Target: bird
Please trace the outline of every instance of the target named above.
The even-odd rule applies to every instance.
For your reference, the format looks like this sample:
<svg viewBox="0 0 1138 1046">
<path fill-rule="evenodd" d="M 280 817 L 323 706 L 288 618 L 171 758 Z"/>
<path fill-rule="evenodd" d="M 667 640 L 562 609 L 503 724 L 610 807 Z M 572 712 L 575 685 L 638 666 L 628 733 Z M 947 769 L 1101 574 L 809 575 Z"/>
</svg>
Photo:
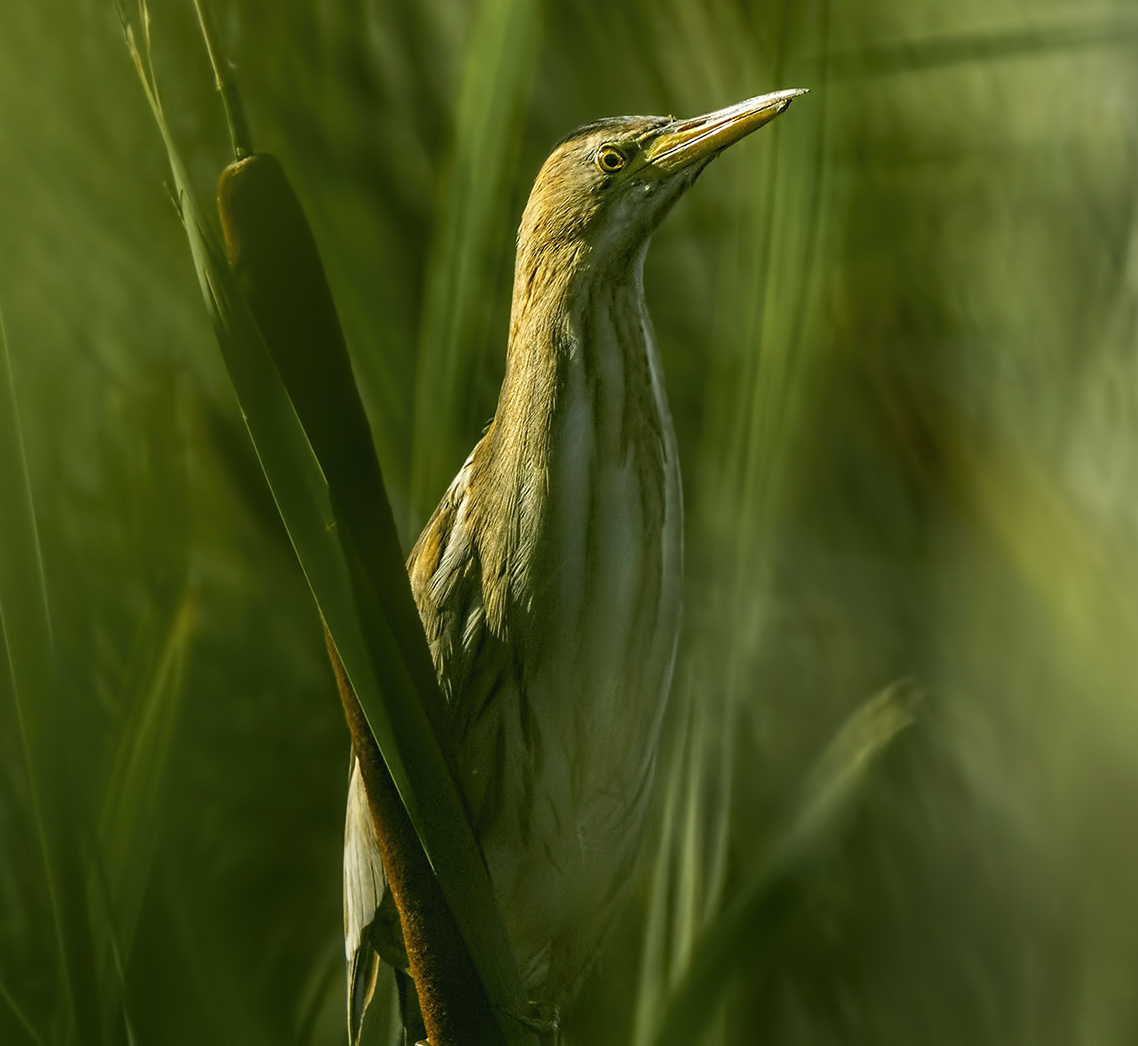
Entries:
<svg viewBox="0 0 1138 1046">
<path fill-rule="evenodd" d="M 683 510 L 679 461 L 660 360 L 645 302 L 643 267 L 651 235 L 714 157 L 784 111 L 805 90 L 790 89 L 755 97 L 695 118 L 628 116 L 602 119 L 579 128 L 555 145 L 537 176 L 519 226 L 505 372 L 493 419 L 443 496 L 410 553 L 406 566 L 456 742 L 457 777 L 528 995 L 540 1012 L 555 1015 L 570 1002 L 588 971 L 635 871 L 680 628 L 683 572 Z M 379 952 L 397 952 L 398 937 L 357 760 L 350 776 L 345 833 L 344 892 L 350 1041 L 357 1042 L 375 981 Z"/>
</svg>

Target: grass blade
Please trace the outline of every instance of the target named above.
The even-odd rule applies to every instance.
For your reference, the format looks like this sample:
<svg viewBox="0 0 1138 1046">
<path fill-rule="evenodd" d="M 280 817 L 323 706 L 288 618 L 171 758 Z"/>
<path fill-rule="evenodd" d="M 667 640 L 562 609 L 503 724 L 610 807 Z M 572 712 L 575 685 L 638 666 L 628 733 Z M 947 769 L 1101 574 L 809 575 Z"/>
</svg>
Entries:
<svg viewBox="0 0 1138 1046">
<path fill-rule="evenodd" d="M 150 656 L 137 673 L 128 719 L 119 737 L 100 816 L 99 841 L 105 871 L 107 900 L 117 945 L 116 965 L 123 965 L 129 958 L 139 911 L 145 894 L 159 823 L 158 800 L 182 695 L 186 657 L 193 625 L 194 603 L 189 589 L 183 586 L 161 605 L 154 608 L 141 629 L 137 649 Z"/>
<path fill-rule="evenodd" d="M 29 1040 L 36 1046 L 45 1046 L 44 1041 L 21 1008 L 8 990 L 2 979 L 0 979 L 0 997 L 8 1007 L 22 1029 L 27 1035 Z"/>
<path fill-rule="evenodd" d="M 17 400 L 3 324 L 0 317 L 0 491 L 4 492 L 0 521 L 0 618 L 32 798 L 32 809 L 44 865 L 60 959 L 59 973 L 73 1035 L 78 1043 L 97 1041 L 101 1024 L 98 1017 L 90 931 L 79 859 L 75 805 L 81 793 L 72 792 L 69 723 L 59 708 L 52 633 L 42 558 L 17 408 Z"/>
<path fill-rule="evenodd" d="M 871 770 L 896 735 L 912 722 L 916 692 L 906 684 L 897 684 L 869 700 L 850 717 L 812 768 L 783 829 L 778 833 L 766 859 L 751 880 L 702 937 L 683 976 L 661 1015 L 654 1046 L 688 1046 L 699 1041 L 699 1032 L 722 999 L 740 955 L 753 951 L 755 941 L 767 937 L 785 912 L 794 884 L 823 848 L 832 845 L 852 811 Z"/>
</svg>

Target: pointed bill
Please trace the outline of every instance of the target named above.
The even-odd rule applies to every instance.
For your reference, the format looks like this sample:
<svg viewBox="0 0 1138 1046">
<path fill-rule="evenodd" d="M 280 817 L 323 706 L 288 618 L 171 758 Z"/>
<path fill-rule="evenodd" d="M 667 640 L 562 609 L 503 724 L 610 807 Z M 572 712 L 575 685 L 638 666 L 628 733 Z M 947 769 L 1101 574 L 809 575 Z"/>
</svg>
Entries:
<svg viewBox="0 0 1138 1046">
<path fill-rule="evenodd" d="M 673 173 L 710 158 L 772 120 L 787 108 L 795 98 L 808 92 L 804 89 L 789 89 L 752 98 L 728 107 L 691 119 L 675 121 L 664 129 L 648 148 L 645 160 L 666 173 Z"/>
</svg>

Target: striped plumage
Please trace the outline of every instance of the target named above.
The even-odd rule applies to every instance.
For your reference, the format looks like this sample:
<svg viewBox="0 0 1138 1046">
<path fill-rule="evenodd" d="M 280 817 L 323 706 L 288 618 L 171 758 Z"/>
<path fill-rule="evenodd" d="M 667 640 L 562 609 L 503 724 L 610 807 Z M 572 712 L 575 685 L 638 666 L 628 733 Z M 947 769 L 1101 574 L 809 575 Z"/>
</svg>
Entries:
<svg viewBox="0 0 1138 1046">
<path fill-rule="evenodd" d="M 659 362 L 644 301 L 642 273 L 649 237 L 666 212 L 719 150 L 786 107 L 791 91 L 690 121 L 628 116 L 591 124 L 558 144 L 538 175 L 519 230 L 506 372 L 495 416 L 430 519 L 407 561 L 412 587 L 459 740 L 459 778 L 530 997 L 554 1007 L 569 997 L 592 960 L 634 864 L 678 634 L 682 567 L 682 508 L 677 455 Z M 352 776 L 345 859 L 345 904 L 348 953 L 356 979 L 348 1007 L 362 1008 L 371 946 L 364 934 L 382 893 L 381 872 L 358 772 Z"/>
</svg>

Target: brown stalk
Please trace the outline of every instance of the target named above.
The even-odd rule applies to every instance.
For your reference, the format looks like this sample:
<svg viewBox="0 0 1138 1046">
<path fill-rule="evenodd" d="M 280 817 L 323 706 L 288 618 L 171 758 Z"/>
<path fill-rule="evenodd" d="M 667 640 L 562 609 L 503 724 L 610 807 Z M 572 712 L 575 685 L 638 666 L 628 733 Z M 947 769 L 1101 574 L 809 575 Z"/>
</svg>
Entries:
<svg viewBox="0 0 1138 1046">
<path fill-rule="evenodd" d="M 252 154 L 230 165 L 220 178 L 218 200 L 228 260 L 326 476 L 337 515 L 343 513 L 368 540 L 358 562 L 377 587 L 395 642 L 445 755 L 448 751 L 442 705 L 422 628 L 412 597 L 380 468 L 322 263 L 302 208 L 280 164 L 269 154 Z M 325 636 L 379 843 L 389 889 L 399 912 L 412 975 L 431 1046 L 498 1043 L 502 1040 L 482 983 L 380 751 L 326 626 Z"/>
<path fill-rule="evenodd" d="M 356 756 L 359 762 L 388 884 L 400 916 L 409 965 L 431 1046 L 459 1046 L 464 1043 L 482 1043 L 497 1040 L 497 1032 L 490 1006 L 448 906 L 373 737 L 326 626 L 325 639 Z"/>
</svg>

